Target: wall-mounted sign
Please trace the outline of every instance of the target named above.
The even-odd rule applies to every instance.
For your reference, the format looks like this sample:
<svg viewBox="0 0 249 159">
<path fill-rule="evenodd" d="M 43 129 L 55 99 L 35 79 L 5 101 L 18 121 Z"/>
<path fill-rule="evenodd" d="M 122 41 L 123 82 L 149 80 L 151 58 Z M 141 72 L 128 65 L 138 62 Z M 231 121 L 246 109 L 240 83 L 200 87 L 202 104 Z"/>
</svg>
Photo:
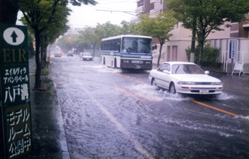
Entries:
<svg viewBox="0 0 249 159">
<path fill-rule="evenodd" d="M 27 41 L 27 28 L 23 26 L 10 25 L 6 25 L 0 24 L 0 58 L 1 80 L 1 111 L 2 129 L 3 133 L 0 134 L 4 134 L 3 138 L 4 142 L 4 158 L 9 159 L 18 158 L 31 152 L 32 143 L 31 140 L 31 120 L 30 97 L 29 72 L 29 67 Z"/>
<path fill-rule="evenodd" d="M 236 57 L 237 49 L 237 41 L 235 40 L 231 40 L 230 43 L 230 58 L 232 58 L 232 59 Z"/>
</svg>

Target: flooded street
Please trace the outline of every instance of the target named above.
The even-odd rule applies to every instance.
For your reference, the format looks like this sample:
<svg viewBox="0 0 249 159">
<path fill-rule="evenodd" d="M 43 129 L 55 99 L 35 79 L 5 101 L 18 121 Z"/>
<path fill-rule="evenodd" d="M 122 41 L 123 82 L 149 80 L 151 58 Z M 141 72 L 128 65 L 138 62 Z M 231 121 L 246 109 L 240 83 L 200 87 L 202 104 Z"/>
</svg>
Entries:
<svg viewBox="0 0 249 159">
<path fill-rule="evenodd" d="M 122 72 L 121 70 L 109 68 L 101 65 L 99 59 L 95 57 L 94 61 L 83 61 L 78 56 L 70 57 L 62 56 L 64 57 L 51 57 L 52 78 L 55 83 L 59 104 L 61 109 L 68 146 L 71 159 L 185 159 L 249 159 L 249 98 L 248 78 L 243 78 L 238 82 L 238 77 L 227 77 L 226 75 L 214 74 L 224 82 L 224 92 L 216 98 L 208 98 L 177 95 L 170 94 L 165 90 L 152 87 L 148 79 L 149 71 Z"/>
</svg>

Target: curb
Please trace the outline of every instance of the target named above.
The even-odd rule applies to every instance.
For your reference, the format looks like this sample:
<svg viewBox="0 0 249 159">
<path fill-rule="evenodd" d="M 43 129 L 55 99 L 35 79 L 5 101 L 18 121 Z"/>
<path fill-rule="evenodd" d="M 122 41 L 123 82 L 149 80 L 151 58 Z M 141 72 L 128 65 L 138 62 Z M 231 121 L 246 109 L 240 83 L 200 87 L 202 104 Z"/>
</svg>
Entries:
<svg viewBox="0 0 249 159">
<path fill-rule="evenodd" d="M 67 143 L 66 133 L 65 131 L 63 118 L 62 116 L 60 104 L 59 104 L 58 100 L 57 96 L 58 97 L 57 91 L 56 84 L 54 81 L 53 83 L 55 90 L 56 97 L 55 101 L 56 103 L 55 107 L 56 105 L 56 110 L 55 114 L 57 118 L 57 123 L 59 127 L 60 131 L 60 137 L 59 141 L 62 153 L 62 158 L 65 159 L 71 159 L 70 156 L 70 155 Z"/>
</svg>

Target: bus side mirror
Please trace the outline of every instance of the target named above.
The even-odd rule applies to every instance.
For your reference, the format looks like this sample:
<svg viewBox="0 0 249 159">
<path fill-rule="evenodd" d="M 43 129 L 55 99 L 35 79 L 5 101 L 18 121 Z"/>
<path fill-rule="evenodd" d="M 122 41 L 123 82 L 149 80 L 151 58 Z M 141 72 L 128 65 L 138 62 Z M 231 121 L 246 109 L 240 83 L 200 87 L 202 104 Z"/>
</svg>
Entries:
<svg viewBox="0 0 249 159">
<path fill-rule="evenodd" d="M 152 50 L 156 50 L 157 49 L 157 45 L 155 44 L 156 45 L 152 46 Z"/>
</svg>

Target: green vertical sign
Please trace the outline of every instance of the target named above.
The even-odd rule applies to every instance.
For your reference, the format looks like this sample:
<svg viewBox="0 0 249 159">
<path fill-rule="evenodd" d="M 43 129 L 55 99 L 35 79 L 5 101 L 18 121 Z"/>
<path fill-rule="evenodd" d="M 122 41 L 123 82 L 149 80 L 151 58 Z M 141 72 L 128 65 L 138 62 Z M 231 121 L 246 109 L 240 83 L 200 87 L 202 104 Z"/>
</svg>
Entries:
<svg viewBox="0 0 249 159">
<path fill-rule="evenodd" d="M 31 120 L 30 97 L 29 70 L 29 62 L 27 42 L 28 38 L 27 33 L 27 27 L 14 25 L 8 25 L 0 24 L 0 50 L 1 88 L 1 93 L 0 97 L 1 103 L 1 114 L 2 131 L 4 143 L 3 150 L 4 154 L 4 158 L 9 159 L 19 158 L 30 153 L 32 145 L 31 140 Z"/>
</svg>

